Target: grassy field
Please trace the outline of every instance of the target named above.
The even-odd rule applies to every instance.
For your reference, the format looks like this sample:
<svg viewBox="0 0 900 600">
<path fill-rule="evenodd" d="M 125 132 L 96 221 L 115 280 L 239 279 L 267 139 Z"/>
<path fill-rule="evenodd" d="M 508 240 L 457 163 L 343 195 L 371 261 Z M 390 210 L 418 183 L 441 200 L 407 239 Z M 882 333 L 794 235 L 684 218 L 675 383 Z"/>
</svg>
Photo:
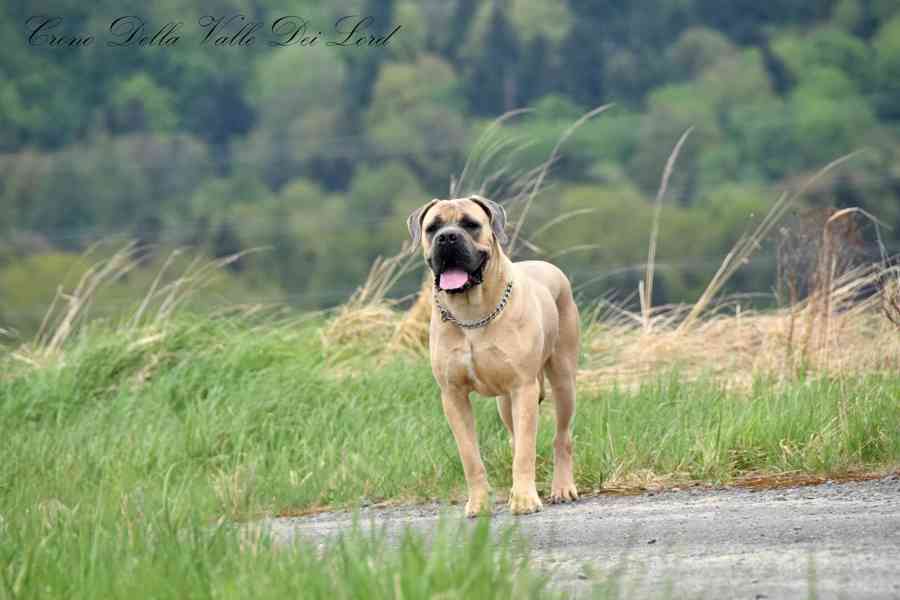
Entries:
<svg viewBox="0 0 900 600">
<path fill-rule="evenodd" d="M 382 551 L 378 538 L 356 539 L 321 552 L 306 549 L 270 553 L 265 537 L 251 536 L 230 524 L 268 514 L 291 514 L 326 506 L 353 506 L 365 502 L 464 499 L 463 474 L 426 360 L 402 356 L 384 363 L 360 354 L 337 359 L 322 348 L 318 323 L 255 323 L 243 318 L 193 318 L 181 315 L 154 329 L 87 328 L 38 366 L 0 355 L 0 425 L 4 460 L 0 462 L 0 597 L 178 597 L 283 596 L 303 590 L 305 597 L 423 597 L 445 592 L 448 597 L 521 597 L 545 595 L 542 581 L 520 569 L 521 559 L 487 540 L 482 530 L 461 541 L 451 533 L 430 546 L 411 536 L 401 547 Z M 583 493 L 689 481 L 723 483 L 751 474 L 795 472 L 831 475 L 900 465 L 900 374 L 800 380 L 790 383 L 758 380 L 749 388 L 732 389 L 708 379 L 686 383 L 673 371 L 629 391 L 611 389 L 580 394 L 575 433 L 578 486 Z M 501 498 L 510 484 L 511 451 L 492 400 L 475 399 L 481 446 L 492 483 Z M 538 486 L 545 493 L 551 476 L 552 403 L 546 403 L 539 440 Z"/>
</svg>

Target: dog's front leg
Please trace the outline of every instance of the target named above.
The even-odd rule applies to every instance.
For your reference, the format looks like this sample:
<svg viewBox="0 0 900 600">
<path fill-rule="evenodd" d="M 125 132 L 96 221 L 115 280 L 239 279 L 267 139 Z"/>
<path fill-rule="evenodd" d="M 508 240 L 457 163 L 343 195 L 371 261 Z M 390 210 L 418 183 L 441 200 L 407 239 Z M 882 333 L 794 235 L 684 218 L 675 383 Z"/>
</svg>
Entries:
<svg viewBox="0 0 900 600">
<path fill-rule="evenodd" d="M 540 387 L 536 380 L 513 391 L 512 396 L 512 407 L 514 443 L 513 472 L 513 484 L 509 498 L 510 511 L 514 514 L 526 514 L 542 510 L 542 504 L 536 490 L 535 479 L 536 444 Z"/>
<path fill-rule="evenodd" d="M 473 517 L 485 511 L 490 511 L 490 490 L 484 466 L 480 455 L 474 418 L 468 392 L 457 388 L 442 389 L 442 403 L 444 412 L 456 440 L 468 487 L 468 499 L 465 509 L 466 516 Z"/>
</svg>

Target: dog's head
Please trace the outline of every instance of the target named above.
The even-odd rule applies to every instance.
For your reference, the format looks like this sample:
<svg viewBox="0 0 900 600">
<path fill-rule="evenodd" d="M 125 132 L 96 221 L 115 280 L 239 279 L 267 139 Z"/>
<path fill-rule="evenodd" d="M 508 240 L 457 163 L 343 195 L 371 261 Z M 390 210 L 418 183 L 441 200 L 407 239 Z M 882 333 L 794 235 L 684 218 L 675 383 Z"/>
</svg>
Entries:
<svg viewBox="0 0 900 600">
<path fill-rule="evenodd" d="M 435 199 L 413 212 L 407 222 L 414 245 L 421 244 L 426 261 L 434 274 L 436 287 L 449 293 L 461 293 L 482 282 L 485 267 L 500 251 L 500 245 L 507 240 L 504 230 L 506 221 L 505 211 L 499 204 L 479 196 L 471 196 L 464 198 L 445 200 Z"/>
</svg>

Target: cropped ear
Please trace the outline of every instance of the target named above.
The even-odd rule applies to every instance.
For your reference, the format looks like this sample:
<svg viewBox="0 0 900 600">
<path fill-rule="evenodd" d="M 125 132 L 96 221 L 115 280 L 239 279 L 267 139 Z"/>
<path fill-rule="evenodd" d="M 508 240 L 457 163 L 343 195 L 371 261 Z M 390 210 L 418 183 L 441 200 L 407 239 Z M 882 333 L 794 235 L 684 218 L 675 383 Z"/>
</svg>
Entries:
<svg viewBox="0 0 900 600">
<path fill-rule="evenodd" d="M 508 240 L 505 230 L 506 222 L 506 213 L 504 208 L 499 204 L 491 200 L 475 195 L 469 198 L 483 208 L 490 218 L 491 228 L 494 236 L 499 244 L 505 244 Z"/>
<path fill-rule="evenodd" d="M 410 235 L 412 239 L 412 247 L 413 249 L 418 246 L 421 240 L 421 230 L 424 217 L 427 212 L 432 206 L 438 202 L 438 199 L 432 199 L 431 201 L 413 211 L 409 216 L 407 220 L 407 224 Z"/>
</svg>

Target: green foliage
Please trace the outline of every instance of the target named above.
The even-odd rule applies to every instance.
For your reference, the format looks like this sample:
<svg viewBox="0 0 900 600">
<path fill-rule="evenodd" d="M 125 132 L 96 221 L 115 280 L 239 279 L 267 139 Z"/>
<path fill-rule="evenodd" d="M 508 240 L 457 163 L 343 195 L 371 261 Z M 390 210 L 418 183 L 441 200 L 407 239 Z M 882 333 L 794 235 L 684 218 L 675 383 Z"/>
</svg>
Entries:
<svg viewBox="0 0 900 600">
<path fill-rule="evenodd" d="M 285 48 L 264 58 L 257 72 L 253 103 L 259 119 L 259 126 L 244 139 L 236 144 L 237 164 L 262 178 L 271 188 L 277 189 L 293 176 L 314 172 L 319 162 L 327 162 L 341 157 L 347 151 L 338 126 L 343 116 L 337 99 L 346 80 L 345 67 L 335 49 L 325 46 L 307 48 Z"/>
<path fill-rule="evenodd" d="M 145 73 L 139 73 L 117 84 L 111 102 L 113 128 L 118 131 L 147 131 L 166 132 L 175 129 L 177 122 L 177 116 L 174 111 L 172 96 L 170 92 L 160 87 Z"/>
<path fill-rule="evenodd" d="M 566 3 L 544 2 L 540 0 L 512 0 L 508 6 L 510 22 L 523 42 L 528 42 L 539 36 L 543 37 L 554 43 L 561 41 L 565 36 L 571 26 L 572 17 Z"/>
<path fill-rule="evenodd" d="M 558 199 L 542 198 L 536 206 L 536 222 L 548 221 L 556 215 L 574 214 L 581 210 L 590 212 L 560 224 L 556 229 L 546 229 L 533 241 L 571 276 L 580 295 L 585 298 L 595 297 L 610 289 L 618 290 L 619 298 L 637 289 L 638 282 L 643 279 L 652 220 L 653 208 L 632 185 L 622 182 L 605 185 L 570 187 Z M 670 295 L 692 299 L 697 298 L 717 265 L 704 260 L 711 246 L 721 244 L 722 240 L 701 238 L 690 233 L 701 222 L 717 228 L 731 225 L 712 217 L 708 217 L 702 210 L 666 205 L 662 213 L 662 226 L 658 243 L 660 256 L 658 269 L 660 301 Z M 564 238 L 559 236 L 559 228 L 566 231 Z M 695 276 L 686 279 L 686 273 Z M 671 261 L 670 256 L 680 257 Z"/>
<path fill-rule="evenodd" d="M 395 21 L 403 26 L 403 35 L 396 39 L 396 43 L 392 43 L 391 56 L 403 62 L 412 62 L 416 56 L 422 53 L 431 45 L 428 40 L 429 28 L 426 17 L 434 14 L 436 7 L 424 6 L 420 3 L 408 0 L 396 2 L 395 13 Z M 449 6 L 453 3 L 447 2 L 445 6 Z"/>
<path fill-rule="evenodd" d="M 678 79 L 694 78 L 722 59 L 736 54 L 739 50 L 727 37 L 714 30 L 698 27 L 686 30 L 668 50 L 668 59 Z"/>
<path fill-rule="evenodd" d="M 456 76 L 451 66 L 434 55 L 422 55 L 412 65 L 393 63 L 384 66 L 375 85 L 372 103 L 365 116 L 369 136 L 376 156 L 388 159 L 404 159 L 428 186 L 446 185 L 447 176 L 461 160 L 463 147 L 467 140 L 465 121 L 460 111 Z"/>
<path fill-rule="evenodd" d="M 865 13 L 862 0 L 838 0 L 834 6 L 832 13 L 832 22 L 837 26 L 847 31 L 853 32 L 858 30 L 863 26 Z"/>
<path fill-rule="evenodd" d="M 81 248 L 83 240 L 97 239 L 105 234 L 132 234 L 143 240 L 156 241 L 160 233 L 160 214 L 190 196 L 197 185 L 211 175 L 212 167 L 205 145 L 186 135 L 131 134 L 111 137 L 102 136 L 82 145 L 67 147 L 57 152 L 45 154 L 27 152 L 0 157 L 0 169 L 4 182 L 0 189 L 0 205 L 12 210 L 17 227 L 42 233 L 62 248 Z"/>
<path fill-rule="evenodd" d="M 505 11 L 495 3 L 491 8 L 483 27 L 477 28 L 478 34 L 473 34 L 472 47 L 468 49 L 469 63 L 467 78 L 468 103 L 473 113 L 480 115 L 495 115 L 514 109 L 519 95 L 517 88 L 518 80 L 517 73 L 521 52 L 521 45 L 517 34 L 508 19 Z"/>
<path fill-rule="evenodd" d="M 881 115 L 895 119 L 900 117 L 900 102 L 897 101 L 900 97 L 900 15 L 885 23 L 879 30 L 873 43 L 876 57 L 875 64 L 877 87 L 876 105 Z"/>
<path fill-rule="evenodd" d="M 621 2 L 509 0 L 505 2 L 370 0 L 358 8 L 374 17 L 372 32 L 402 25 L 386 48 L 341 48 L 324 44 L 342 10 L 329 3 L 227 0 L 209 8 L 181 0 L 144 5 L 103 1 L 90 6 L 67 0 L 55 8 L 65 14 L 65 32 L 105 32 L 112 18 L 129 11 L 143 16 L 151 32 L 177 16 L 186 26 L 177 48 L 59 49 L 30 46 L 23 39 L 28 3 L 6 2 L 0 9 L 0 36 L 13 41 L 0 57 L 0 225 L 6 263 L 37 253 L 77 253 L 107 235 L 127 235 L 149 243 L 192 245 L 215 257 L 262 245 L 274 250 L 232 266 L 233 274 L 259 289 L 279 289 L 300 307 L 315 308 L 336 304 L 359 284 L 373 256 L 395 253 L 406 236 L 402 220 L 412 206 L 446 193 L 450 176 L 459 174 L 479 132 L 503 110 L 529 106 L 535 113 L 509 121 L 501 132 L 519 141 L 486 165 L 483 177 L 509 164 L 497 187 L 545 160 L 563 131 L 587 109 L 609 102 L 617 106 L 579 128 L 567 141 L 549 179 L 556 197 L 627 190 L 646 202 L 655 195 L 665 163 L 679 135 L 694 128 L 671 177 L 667 199 L 685 209 L 662 227 L 696 239 L 703 264 L 719 262 L 741 209 L 770 201 L 783 181 L 796 182 L 840 155 L 866 147 L 818 202 L 863 207 L 893 228 L 881 231 L 889 254 L 897 251 L 900 235 L 896 164 L 900 151 L 900 11 L 892 0 L 794 0 L 776 5 L 689 0 Z M 271 48 L 263 30 L 252 47 L 215 47 L 199 43 L 197 20 L 207 13 L 241 14 L 267 24 L 286 14 L 302 14 L 323 37 L 317 45 Z M 636 231 L 628 253 L 613 245 L 602 258 L 574 253 L 565 258 L 573 274 L 631 268 L 649 231 Z M 658 290 L 664 303 L 691 299 L 707 271 L 688 266 Z M 704 214 L 709 199 L 724 190 L 758 195 L 723 222 Z M 557 239 L 596 245 L 608 243 L 567 221 L 552 229 Z M 8 315 L 39 312 L 20 299 L 5 307 L 0 328 L 32 329 Z M 696 264 L 698 259 L 676 244 L 665 258 L 672 264 Z M 736 280 L 753 292 L 770 289 L 771 282 L 755 276 Z M 556 215 L 542 209 L 533 213 L 534 229 Z M 623 293 L 617 280 L 591 294 Z"/>
<path fill-rule="evenodd" d="M 813 70 L 795 90 L 790 99 L 794 119 L 795 137 L 802 155 L 810 161 L 808 165 L 825 162 L 831 157 L 845 154 L 860 146 L 876 123 L 875 116 L 863 98 L 856 92 L 852 83 L 842 72 L 831 68 L 820 67 Z"/>
<path fill-rule="evenodd" d="M 559 162 L 553 167 L 556 177 L 570 183 L 574 183 L 597 179 L 596 165 L 621 165 L 629 160 L 635 149 L 641 117 L 621 107 L 614 107 L 584 124 L 573 133 L 564 144 Z M 504 127 L 509 139 L 522 141 L 515 148 L 513 165 L 523 168 L 536 166 L 547 159 L 561 136 L 581 114 L 581 110 L 565 97 L 552 94 L 543 97 L 535 103 L 533 117 L 514 120 Z M 493 168 L 500 169 L 499 165 L 510 158 L 506 153 L 494 160 L 497 166 L 488 166 L 487 173 Z"/>
<path fill-rule="evenodd" d="M 784 34 L 775 40 L 773 46 L 775 53 L 784 63 L 795 80 L 802 82 L 807 76 L 810 70 L 819 67 L 832 68 L 841 72 L 846 76 L 852 78 L 860 89 L 864 89 L 870 85 L 872 60 L 870 48 L 861 40 L 846 32 L 823 27 L 803 36 Z"/>
</svg>

